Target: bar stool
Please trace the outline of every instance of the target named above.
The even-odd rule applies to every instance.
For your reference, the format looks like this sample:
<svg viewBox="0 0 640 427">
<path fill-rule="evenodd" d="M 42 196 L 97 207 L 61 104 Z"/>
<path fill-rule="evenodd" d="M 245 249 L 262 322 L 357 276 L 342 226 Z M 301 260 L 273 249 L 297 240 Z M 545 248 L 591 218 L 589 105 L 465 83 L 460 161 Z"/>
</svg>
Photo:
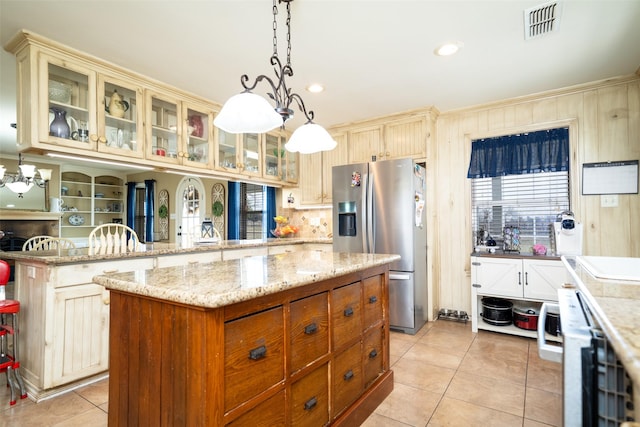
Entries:
<svg viewBox="0 0 640 427">
<path fill-rule="evenodd" d="M 16 405 L 16 392 L 20 393 L 20 398 L 23 399 L 27 397 L 26 387 L 19 371 L 20 364 L 18 346 L 18 335 L 19 331 L 18 322 L 18 314 L 20 310 L 20 301 L 4 299 L 5 291 L 5 287 L 8 282 L 10 274 L 10 268 L 8 263 L 4 260 L 0 260 L 0 295 L 2 295 L 0 302 L 0 372 L 6 372 L 11 394 L 10 405 Z M 10 335 L 12 340 L 10 349 L 8 339 Z M 11 321 L 9 325 L 9 318 Z"/>
</svg>

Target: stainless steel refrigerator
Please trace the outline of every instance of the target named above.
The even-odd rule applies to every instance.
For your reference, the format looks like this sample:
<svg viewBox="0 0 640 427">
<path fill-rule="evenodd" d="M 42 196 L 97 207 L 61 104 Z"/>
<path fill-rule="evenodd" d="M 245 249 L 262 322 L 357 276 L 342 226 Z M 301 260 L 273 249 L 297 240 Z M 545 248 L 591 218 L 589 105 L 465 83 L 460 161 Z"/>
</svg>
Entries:
<svg viewBox="0 0 640 427">
<path fill-rule="evenodd" d="M 332 167 L 333 225 L 333 249 L 337 252 L 398 254 L 402 257 L 390 266 L 389 298 L 390 302 L 390 327 L 413 335 L 423 326 L 427 318 L 427 277 L 426 264 L 427 260 L 425 214 L 426 176 L 425 169 L 410 159 L 399 159 Z"/>
</svg>

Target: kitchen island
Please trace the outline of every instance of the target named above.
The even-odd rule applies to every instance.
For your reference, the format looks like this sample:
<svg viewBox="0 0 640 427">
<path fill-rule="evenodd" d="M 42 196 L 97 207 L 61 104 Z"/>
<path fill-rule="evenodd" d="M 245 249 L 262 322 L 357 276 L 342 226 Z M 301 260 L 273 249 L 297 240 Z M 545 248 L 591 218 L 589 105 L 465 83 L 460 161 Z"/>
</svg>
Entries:
<svg viewBox="0 0 640 427">
<path fill-rule="evenodd" d="M 107 255 L 89 255 L 87 248 L 47 251 L 22 251 L 0 252 L 0 258 L 15 261 L 15 298 L 21 302 L 20 327 L 21 370 L 30 399 L 38 401 L 108 376 L 109 306 L 109 292 L 93 281 L 93 276 L 164 267 L 191 265 L 258 255 L 289 253 L 301 250 L 332 251 L 331 239 L 312 239 L 288 238 L 280 239 L 222 241 L 217 243 L 189 244 L 157 243 L 143 245 L 134 253 Z"/>
<path fill-rule="evenodd" d="M 310 425 L 359 425 L 394 388 L 389 359 L 388 264 L 400 258 L 396 255 L 357 254 L 301 251 L 290 253 L 200 264 L 97 276 L 93 280 L 111 291 L 109 425 L 137 425 L 143 422 L 153 425 L 231 425 L 235 426 Z"/>
</svg>

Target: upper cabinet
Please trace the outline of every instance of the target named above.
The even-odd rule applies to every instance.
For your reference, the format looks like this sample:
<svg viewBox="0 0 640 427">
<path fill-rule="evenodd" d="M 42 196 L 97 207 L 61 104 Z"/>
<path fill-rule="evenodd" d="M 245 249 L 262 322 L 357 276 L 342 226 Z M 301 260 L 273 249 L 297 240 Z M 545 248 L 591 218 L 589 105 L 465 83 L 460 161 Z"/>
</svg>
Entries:
<svg viewBox="0 0 640 427">
<path fill-rule="evenodd" d="M 246 175 L 252 177 L 261 177 L 263 169 L 262 158 L 262 143 L 263 135 L 257 134 L 232 134 L 216 128 L 217 136 L 217 162 L 216 169 L 237 174 Z"/>
<path fill-rule="evenodd" d="M 148 90 L 146 97 L 146 115 L 147 131 L 146 140 L 148 140 L 146 157 L 156 161 L 173 164 L 187 165 L 196 168 L 213 168 L 213 134 L 212 130 L 213 112 L 204 105 L 198 105 L 160 92 Z"/>
<path fill-rule="evenodd" d="M 263 170 L 263 178 L 276 181 L 283 181 L 290 184 L 296 184 L 298 181 L 298 153 L 288 152 L 284 147 L 287 141 L 284 131 L 276 130 L 264 135 L 264 150 L 263 157 L 264 161 Z"/>
<path fill-rule="evenodd" d="M 417 159 L 426 158 L 426 149 L 428 141 L 435 129 L 435 112 L 430 109 L 399 115 L 361 124 L 355 124 L 345 129 L 348 133 L 349 163 L 358 163 L 409 157 Z"/>
<path fill-rule="evenodd" d="M 300 156 L 300 168 L 303 173 L 301 173 L 299 182 L 300 194 L 300 201 L 301 205 L 314 205 L 318 204 L 322 205 L 332 203 L 332 170 L 333 166 L 347 164 L 347 137 L 346 133 L 335 133 L 331 135 L 337 143 L 337 147 L 330 151 L 325 151 L 312 154 L 304 154 Z"/>
</svg>

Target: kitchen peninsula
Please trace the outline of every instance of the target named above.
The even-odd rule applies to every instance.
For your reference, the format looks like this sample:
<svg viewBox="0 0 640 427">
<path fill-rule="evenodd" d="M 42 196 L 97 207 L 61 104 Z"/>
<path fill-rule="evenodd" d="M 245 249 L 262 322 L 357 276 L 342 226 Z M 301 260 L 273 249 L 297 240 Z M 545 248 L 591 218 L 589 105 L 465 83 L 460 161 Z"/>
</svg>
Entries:
<svg viewBox="0 0 640 427">
<path fill-rule="evenodd" d="M 1 259 L 15 260 L 15 298 L 21 302 L 20 324 L 21 370 L 30 398 L 39 401 L 106 376 L 109 368 L 109 294 L 103 286 L 94 282 L 93 277 L 97 275 L 174 266 L 194 266 L 204 263 L 241 258 L 248 256 L 282 254 L 301 250 L 312 251 L 332 251 L 331 239 L 313 239 L 289 238 L 281 239 L 223 241 L 215 244 L 188 244 L 156 243 L 144 245 L 136 252 L 112 255 L 88 255 L 88 247 L 57 251 L 23 251 L 1 252 Z"/>
<path fill-rule="evenodd" d="M 96 276 L 93 280 L 111 291 L 109 425 L 137 425 L 143 421 L 159 425 L 219 425 L 248 426 L 295 425 L 356 425 L 362 422 L 393 389 L 393 378 L 389 358 L 388 265 L 400 257 L 396 255 L 356 254 L 310 251 L 298 251 L 279 255 L 249 257 L 233 260 Z"/>
</svg>

